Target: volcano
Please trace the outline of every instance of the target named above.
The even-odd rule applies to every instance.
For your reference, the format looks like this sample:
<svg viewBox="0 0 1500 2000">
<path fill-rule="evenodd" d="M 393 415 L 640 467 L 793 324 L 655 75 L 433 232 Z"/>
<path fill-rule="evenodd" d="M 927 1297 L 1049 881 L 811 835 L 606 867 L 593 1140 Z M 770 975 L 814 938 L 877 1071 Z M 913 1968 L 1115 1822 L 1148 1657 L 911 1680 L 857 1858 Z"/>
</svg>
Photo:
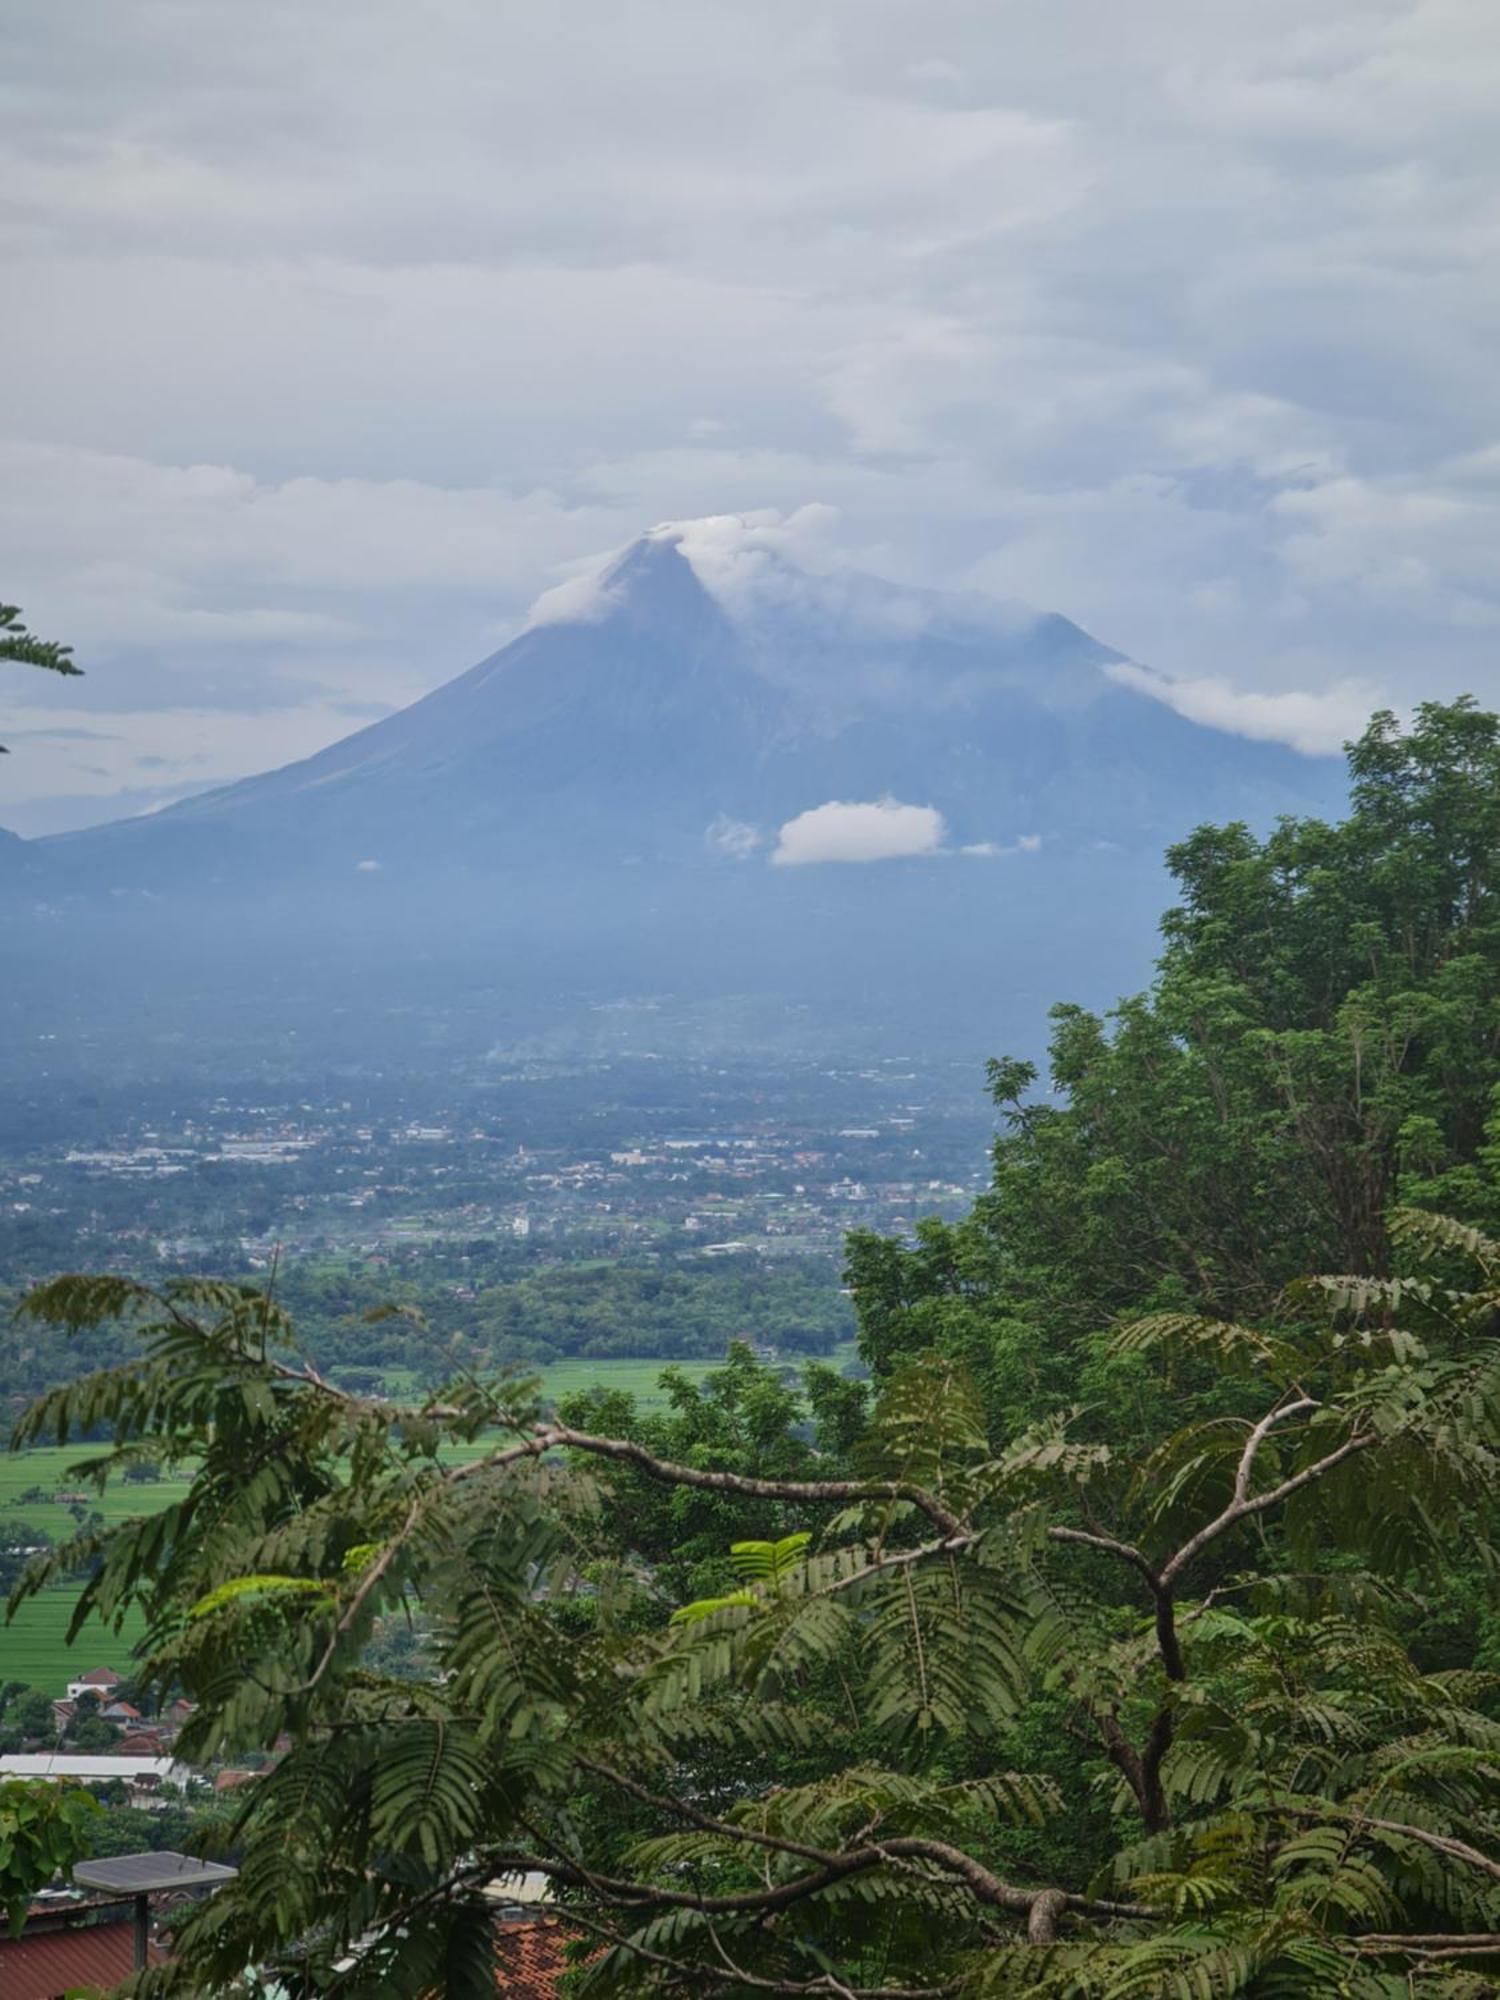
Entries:
<svg viewBox="0 0 1500 2000">
<path fill-rule="evenodd" d="M 0 903 L 26 954 L 28 999 L 85 1011 L 106 965 L 111 1000 L 186 969 L 208 1018 L 249 1020 L 248 965 L 264 988 L 301 994 L 310 1022 L 400 992 L 390 1007 L 442 1011 L 445 995 L 484 992 L 528 1022 L 656 995 L 711 1011 L 732 998 L 753 1001 L 761 1017 L 908 1044 L 914 1036 L 977 1047 L 1033 1041 L 1046 1001 L 1070 994 L 1105 1001 L 1143 976 L 1166 885 L 1161 850 L 1205 819 L 1266 825 L 1279 814 L 1337 807 L 1342 766 L 1197 725 L 1114 674 L 1123 657 L 1058 614 L 918 591 L 847 572 L 813 575 L 762 549 L 749 563 L 714 561 L 690 526 L 661 528 L 539 601 L 525 631 L 431 695 L 306 759 L 138 818 L 0 849 Z"/>
</svg>

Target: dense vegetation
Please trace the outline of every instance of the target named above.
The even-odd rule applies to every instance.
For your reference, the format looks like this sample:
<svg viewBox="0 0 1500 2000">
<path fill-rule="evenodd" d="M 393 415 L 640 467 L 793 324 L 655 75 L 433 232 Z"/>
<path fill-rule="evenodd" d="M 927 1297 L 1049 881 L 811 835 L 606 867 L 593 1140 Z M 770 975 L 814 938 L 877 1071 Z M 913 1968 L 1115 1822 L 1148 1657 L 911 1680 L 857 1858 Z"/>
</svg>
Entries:
<svg viewBox="0 0 1500 2000">
<path fill-rule="evenodd" d="M 369 1388 L 393 1369 L 435 1386 L 462 1369 L 484 1372 L 516 1364 L 543 1366 L 560 1357 L 720 1359 L 733 1341 L 770 1345 L 791 1358 L 826 1354 L 854 1333 L 854 1315 L 829 1261 L 816 1256 L 773 1262 L 750 1256 L 541 1266 L 534 1260 L 497 1254 L 471 1260 L 463 1295 L 395 1274 L 352 1266 L 299 1268 L 295 1263 L 277 1275 L 276 1289 L 319 1367 Z M 120 1362 L 132 1351 L 121 1329 L 105 1324 L 64 1345 L 13 1313 L 0 1328 L 0 1433 L 7 1403 L 33 1397 L 67 1375 Z M 371 1316 L 390 1304 L 404 1308 L 399 1318 Z"/>
<path fill-rule="evenodd" d="M 583 1993 L 880 1997 L 1037 1995 L 1482 2000 L 1500 1974 L 1500 1645 L 1491 1586 L 1500 1391 L 1500 723 L 1467 704 L 1425 709 L 1410 733 L 1381 717 L 1353 752 L 1354 808 L 1344 825 L 1201 830 L 1172 856 L 1182 890 L 1155 988 L 1108 1021 L 1059 1012 L 1049 1096 L 1014 1062 L 991 1078 L 1008 1116 L 990 1191 L 959 1225 L 926 1225 L 916 1245 L 858 1237 L 849 1262 L 871 1388 L 815 1367 L 797 1392 L 742 1350 L 702 1386 L 677 1381 L 662 1413 L 598 1392 L 548 1414 L 524 1384 L 468 1372 L 406 1405 L 333 1383 L 299 1351 L 289 1314 L 254 1288 L 187 1278 L 156 1288 L 89 1276 L 42 1287 L 24 1322 L 88 1339 L 128 1325 L 137 1355 L 43 1397 L 16 1441 L 111 1432 L 100 1479 L 150 1462 L 193 1471 L 186 1497 L 44 1558 L 21 1588 L 89 1563 L 80 1618 L 146 1613 L 150 1682 L 199 1702 L 181 1749 L 201 1758 L 294 1746 L 238 1800 L 239 1881 L 183 1922 L 179 1963 L 146 1976 L 141 1993 L 253 1992 L 252 1967 L 295 1995 L 489 1994 L 495 1985 L 487 1885 L 521 1870 L 544 1877 L 575 1934 Z"/>
<path fill-rule="evenodd" d="M 1500 724 L 1468 701 L 1423 708 L 1409 733 L 1383 714 L 1350 753 L 1353 812 L 1339 825 L 1287 820 L 1262 841 L 1240 826 L 1201 829 L 1170 853 L 1182 900 L 1164 919 L 1165 947 L 1154 988 L 1103 1020 L 1071 1005 L 1055 1008 L 1048 1092 L 1037 1096 L 1031 1064 L 995 1061 L 990 1084 L 1008 1123 L 995 1145 L 993 1186 L 961 1223 L 924 1222 L 915 1248 L 863 1234 L 849 1245 L 866 1358 L 878 1369 L 931 1346 L 964 1358 L 999 1413 L 1042 1412 L 1106 1388 L 1096 1377 L 1097 1338 L 1122 1314 L 1160 1307 L 1251 1318 L 1276 1313 L 1285 1285 L 1312 1269 L 1388 1274 L 1392 1204 L 1433 1207 L 1495 1227 L 1500 1156 Z"/>
</svg>

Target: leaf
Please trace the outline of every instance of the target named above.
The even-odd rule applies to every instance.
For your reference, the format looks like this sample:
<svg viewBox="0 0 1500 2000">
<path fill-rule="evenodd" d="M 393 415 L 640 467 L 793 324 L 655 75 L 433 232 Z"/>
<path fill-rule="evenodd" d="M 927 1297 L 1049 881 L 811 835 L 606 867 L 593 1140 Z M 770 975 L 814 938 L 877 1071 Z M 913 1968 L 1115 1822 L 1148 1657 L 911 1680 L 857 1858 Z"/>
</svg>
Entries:
<svg viewBox="0 0 1500 2000">
<path fill-rule="evenodd" d="M 278 1575 L 250 1575 L 227 1580 L 197 1600 L 187 1612 L 191 1619 L 205 1618 L 229 1605 L 260 1597 L 316 1597 L 331 1600 L 335 1597 L 334 1587 L 324 1580 Z"/>
</svg>

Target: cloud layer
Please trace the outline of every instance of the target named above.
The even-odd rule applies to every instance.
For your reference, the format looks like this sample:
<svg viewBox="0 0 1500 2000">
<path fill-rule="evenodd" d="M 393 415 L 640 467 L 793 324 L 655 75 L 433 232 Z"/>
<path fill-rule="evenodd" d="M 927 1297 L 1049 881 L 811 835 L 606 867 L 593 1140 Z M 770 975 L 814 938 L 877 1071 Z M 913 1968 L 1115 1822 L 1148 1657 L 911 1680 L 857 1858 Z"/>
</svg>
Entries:
<svg viewBox="0 0 1500 2000">
<path fill-rule="evenodd" d="M 1115 680 L 1161 701 L 1190 721 L 1254 739 L 1282 742 L 1308 755 L 1336 754 L 1361 731 L 1380 701 L 1379 687 L 1367 680 L 1350 677 L 1316 693 L 1296 690 L 1273 693 L 1237 688 L 1221 675 L 1173 679 L 1127 662 L 1107 669 Z"/>
<path fill-rule="evenodd" d="M 1064 611 L 1140 662 L 1182 712 L 1311 747 L 1345 733 L 1358 706 L 1470 689 L 1499 700 L 1500 377 L 1497 373 L 1500 14 L 1487 0 L 1145 0 L 997 10 L 962 0 L 768 0 L 751 10 L 592 0 L 524 16 L 481 0 L 331 0 L 313 9 L 267 0 L 247 41 L 240 0 L 78 0 L 63 10 L 0 0 L 7 52 L 0 144 L 0 239 L 7 271 L 0 595 L 78 647 L 90 677 L 65 691 L 0 682 L 4 719 L 51 735 L 0 772 L 0 825 L 60 824 L 294 754 L 440 682 L 518 628 L 539 589 L 562 581 L 577 608 L 579 562 L 657 522 L 693 523 L 689 553 L 724 596 L 767 587 L 783 554 L 834 578 L 841 559 L 913 586 L 967 587 Z"/>
</svg>

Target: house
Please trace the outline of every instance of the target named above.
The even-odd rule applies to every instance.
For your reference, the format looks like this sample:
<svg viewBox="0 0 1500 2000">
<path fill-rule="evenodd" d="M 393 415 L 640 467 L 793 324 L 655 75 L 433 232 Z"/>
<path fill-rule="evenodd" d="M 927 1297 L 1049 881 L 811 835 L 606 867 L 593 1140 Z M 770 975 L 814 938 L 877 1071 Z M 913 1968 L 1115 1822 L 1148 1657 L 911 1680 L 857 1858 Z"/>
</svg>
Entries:
<svg viewBox="0 0 1500 2000">
<path fill-rule="evenodd" d="M 155 1759 L 160 1757 L 164 1739 L 159 1731 L 149 1728 L 124 1731 L 112 1748 L 112 1755 L 117 1758 L 135 1758 Z"/>
<path fill-rule="evenodd" d="M 138 1723 L 144 1720 L 142 1712 L 128 1703 L 117 1701 L 112 1701 L 101 1707 L 99 1713 L 102 1719 L 118 1724 Z"/>
<path fill-rule="evenodd" d="M 102 1704 L 111 1698 L 112 1692 L 122 1684 L 122 1677 L 107 1667 L 99 1667 L 67 1684 L 67 1696 L 75 1702 L 82 1694 L 89 1693 L 95 1695 Z"/>
<path fill-rule="evenodd" d="M 82 1988 L 110 1988 L 133 1975 L 135 1941 L 134 1911 L 131 1902 L 115 1900 L 90 1906 L 76 1896 L 40 1899 L 33 1905 L 21 1934 L 14 1937 L 0 1926 L 0 1991 L 7 2000 L 50 2000 Z M 154 1944 L 149 1948 L 152 1963 L 160 1962 L 163 1955 Z"/>
</svg>

